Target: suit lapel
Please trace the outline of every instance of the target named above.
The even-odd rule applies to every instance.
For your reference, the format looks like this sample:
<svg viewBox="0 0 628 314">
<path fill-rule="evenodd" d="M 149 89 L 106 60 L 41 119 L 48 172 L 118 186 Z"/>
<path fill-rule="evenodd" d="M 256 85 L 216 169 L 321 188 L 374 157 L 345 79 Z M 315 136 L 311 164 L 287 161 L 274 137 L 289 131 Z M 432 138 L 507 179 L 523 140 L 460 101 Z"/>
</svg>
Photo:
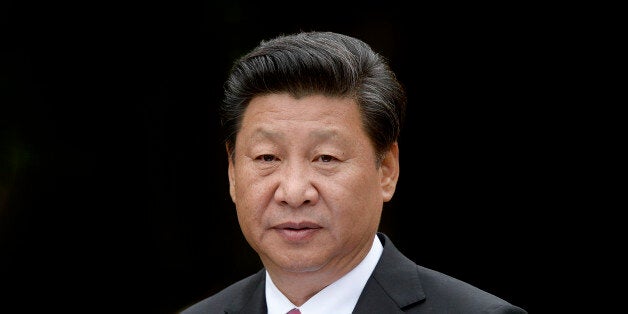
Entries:
<svg viewBox="0 0 628 314">
<path fill-rule="evenodd" d="M 405 257 L 393 244 L 387 236 L 382 233 L 377 233 L 383 245 L 384 249 L 377 265 L 367 283 L 354 309 L 354 313 L 401 313 L 403 308 L 424 300 L 425 294 L 419 280 L 417 268 L 415 263 Z"/>
<path fill-rule="evenodd" d="M 225 308 L 225 313 L 232 314 L 242 313 L 251 314 L 263 314 L 267 313 L 267 307 L 265 297 L 265 269 L 261 269 L 251 280 L 251 281 L 239 295 L 235 296 L 233 302 Z"/>
<path fill-rule="evenodd" d="M 416 264 L 404 256 L 393 244 L 387 236 L 382 233 L 378 233 L 379 238 L 383 245 L 384 249 L 380 258 L 359 299 L 353 312 L 358 313 L 403 313 L 403 308 L 425 300 L 425 294 L 419 281 L 418 272 Z M 267 310 L 265 295 L 265 269 L 261 269 L 249 282 L 239 295 L 235 296 L 233 302 L 225 309 L 225 313 L 234 314 L 253 314 L 257 313 L 265 314 Z"/>
</svg>

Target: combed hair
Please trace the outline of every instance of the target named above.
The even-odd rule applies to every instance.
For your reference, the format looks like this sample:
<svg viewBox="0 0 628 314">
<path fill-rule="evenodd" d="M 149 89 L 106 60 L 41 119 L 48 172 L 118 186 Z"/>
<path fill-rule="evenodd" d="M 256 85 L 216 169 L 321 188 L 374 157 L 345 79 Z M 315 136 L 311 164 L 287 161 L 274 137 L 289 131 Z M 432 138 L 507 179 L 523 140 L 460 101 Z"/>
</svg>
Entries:
<svg viewBox="0 0 628 314">
<path fill-rule="evenodd" d="M 373 51 L 369 45 L 358 39 L 349 36 L 331 32 L 303 32 L 295 34 L 284 35 L 268 40 L 261 41 L 257 47 L 234 63 L 224 85 L 224 97 L 221 109 L 221 119 L 227 147 L 232 159 L 235 152 L 235 140 L 240 127 L 243 115 L 249 102 L 256 96 L 274 93 L 288 93 L 296 98 L 317 94 L 321 94 L 332 97 L 347 97 L 356 100 L 361 112 L 363 126 L 370 138 L 378 158 L 378 164 L 385 152 L 398 139 L 406 107 L 406 97 L 403 88 L 383 57 Z"/>
</svg>

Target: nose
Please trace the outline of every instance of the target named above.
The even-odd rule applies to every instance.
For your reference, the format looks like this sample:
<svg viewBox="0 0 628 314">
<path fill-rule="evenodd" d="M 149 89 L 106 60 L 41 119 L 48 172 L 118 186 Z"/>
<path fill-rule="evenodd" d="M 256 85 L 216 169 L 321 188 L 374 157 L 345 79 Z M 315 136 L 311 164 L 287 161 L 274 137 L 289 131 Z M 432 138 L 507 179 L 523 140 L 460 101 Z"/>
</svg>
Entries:
<svg viewBox="0 0 628 314">
<path fill-rule="evenodd" d="M 319 195 L 317 189 L 312 183 L 312 175 L 307 162 L 292 162 L 284 164 L 279 174 L 279 183 L 274 195 L 276 201 L 283 205 L 292 207 L 293 208 L 298 208 L 304 205 L 314 205 L 318 200 Z"/>
</svg>

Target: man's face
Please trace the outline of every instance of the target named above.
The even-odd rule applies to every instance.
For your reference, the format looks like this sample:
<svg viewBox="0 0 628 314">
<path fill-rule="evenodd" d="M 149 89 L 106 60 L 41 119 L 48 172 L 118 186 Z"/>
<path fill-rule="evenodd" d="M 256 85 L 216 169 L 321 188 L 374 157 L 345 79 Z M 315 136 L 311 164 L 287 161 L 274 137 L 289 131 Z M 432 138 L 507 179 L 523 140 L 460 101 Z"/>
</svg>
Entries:
<svg viewBox="0 0 628 314">
<path fill-rule="evenodd" d="M 383 203 L 391 199 L 398 178 L 398 150 L 396 144 L 386 156 L 381 167 L 377 167 L 374 149 L 363 128 L 357 103 L 350 98 L 333 98 L 317 95 L 296 99 L 286 94 L 271 94 L 253 98 L 246 110 L 236 141 L 234 161 L 229 160 L 230 194 L 236 206 L 240 227 L 247 241 L 259 255 L 269 272 L 306 272 L 323 271 L 340 272 L 357 264 L 370 248 L 379 224 Z"/>
</svg>

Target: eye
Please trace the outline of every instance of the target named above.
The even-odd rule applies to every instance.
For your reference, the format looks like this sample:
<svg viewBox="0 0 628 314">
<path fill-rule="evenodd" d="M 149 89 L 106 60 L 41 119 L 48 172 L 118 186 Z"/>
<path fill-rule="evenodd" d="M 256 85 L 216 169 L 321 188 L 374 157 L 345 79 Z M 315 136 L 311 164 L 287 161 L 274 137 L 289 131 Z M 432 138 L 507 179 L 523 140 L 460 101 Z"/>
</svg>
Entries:
<svg viewBox="0 0 628 314">
<path fill-rule="evenodd" d="M 317 159 L 321 161 L 322 162 L 327 163 L 332 161 L 336 159 L 333 156 L 329 155 L 320 155 Z"/>
<path fill-rule="evenodd" d="M 265 162 L 270 162 L 275 161 L 278 159 L 273 155 L 268 154 L 264 154 L 259 156 L 255 159 Z"/>
</svg>

